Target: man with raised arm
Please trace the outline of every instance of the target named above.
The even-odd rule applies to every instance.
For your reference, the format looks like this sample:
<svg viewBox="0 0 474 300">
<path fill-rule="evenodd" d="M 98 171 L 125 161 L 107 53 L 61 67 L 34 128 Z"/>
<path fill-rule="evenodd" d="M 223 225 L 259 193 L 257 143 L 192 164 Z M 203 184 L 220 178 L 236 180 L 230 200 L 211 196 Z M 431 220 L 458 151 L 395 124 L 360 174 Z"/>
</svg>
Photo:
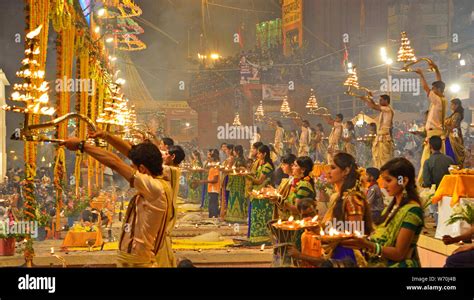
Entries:
<svg viewBox="0 0 474 300">
<path fill-rule="evenodd" d="M 394 145 L 392 137 L 392 128 L 394 112 L 390 105 L 391 97 L 385 94 L 380 96 L 379 100 L 379 104 L 376 104 L 373 98 L 373 95 L 370 91 L 367 97 L 359 97 L 366 102 L 369 108 L 376 110 L 380 112 L 376 137 L 373 143 L 372 149 L 374 166 L 375 168 L 379 169 L 388 161 L 393 158 Z"/>
<path fill-rule="evenodd" d="M 432 83 L 432 87 L 430 88 L 421 69 L 417 69 L 416 72 L 420 76 L 423 88 L 427 94 L 430 103 L 425 128 L 427 134 L 424 144 L 418 181 L 421 182 L 424 163 L 430 156 L 430 147 L 428 140 L 433 136 L 440 136 L 444 141 L 445 137 L 444 130 L 444 121 L 446 116 L 447 102 L 444 95 L 445 84 L 442 80 L 438 67 L 434 64 L 430 64 L 431 68 L 435 69 L 436 77 L 436 81 Z M 444 143 L 443 141 L 441 152 L 445 153 Z"/>
<path fill-rule="evenodd" d="M 99 137 L 104 139 L 132 161 L 131 167 L 115 154 L 89 144 L 84 141 L 74 137 L 66 140 L 61 144 L 69 150 L 85 152 L 106 166 L 112 169 L 125 178 L 137 192 L 130 202 L 123 222 L 122 231 L 119 243 L 118 260 L 120 267 L 151 267 L 156 266 L 156 255 L 165 243 L 166 231 L 169 221 L 169 209 L 172 205 L 173 193 L 169 182 L 163 178 L 163 162 L 161 153 L 157 146 L 150 142 L 146 142 L 133 146 L 117 137 L 102 132 L 92 133 L 91 137 Z M 173 253 L 167 253 L 168 256 L 173 256 Z"/>
</svg>

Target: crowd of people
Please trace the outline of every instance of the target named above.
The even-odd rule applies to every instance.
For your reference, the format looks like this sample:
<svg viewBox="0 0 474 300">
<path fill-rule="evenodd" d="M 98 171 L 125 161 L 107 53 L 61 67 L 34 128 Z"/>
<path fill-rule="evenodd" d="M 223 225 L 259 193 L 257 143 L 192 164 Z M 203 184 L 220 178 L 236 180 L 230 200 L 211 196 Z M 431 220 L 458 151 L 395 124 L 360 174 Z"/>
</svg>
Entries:
<svg viewBox="0 0 474 300">
<path fill-rule="evenodd" d="M 377 104 L 370 93 L 361 99 L 365 101 L 368 107 L 380 113 L 377 124 L 370 123 L 364 136 L 357 136 L 353 121 L 345 121 L 343 114 L 338 114 L 333 118 L 327 115 L 324 120 L 332 127 L 329 137 L 325 137 L 322 124 L 317 124 L 314 130 L 306 120 L 297 120 L 300 130 L 286 135 L 281 123 L 275 122 L 275 140 L 265 145 L 260 140 L 252 144 L 248 161 L 244 164 L 245 156 L 240 145 L 222 144 L 220 150 L 225 153 L 225 157 L 219 157 L 217 148 L 209 150 L 206 162 L 202 164 L 197 157 L 198 164 L 209 168 L 207 180 L 195 180 L 191 184 L 206 184 L 201 195 L 203 207 L 209 207 L 209 217 L 219 217 L 222 221 L 248 223 L 248 244 L 268 242 L 270 238 L 267 226 L 270 221 L 278 218 L 287 219 L 291 216 L 310 217 L 316 214 L 323 217 L 323 224 L 328 221 L 354 221 L 364 223 L 363 232 L 371 239 L 355 238 L 325 249 L 325 258 L 314 256 L 313 249 L 301 247 L 292 248 L 288 251 L 294 257 L 313 265 L 326 264 L 328 256 L 334 263 L 363 266 L 420 267 L 416 244 L 425 222 L 425 214 L 419 194 L 419 187 L 437 187 L 451 165 L 466 166 L 468 152 L 465 148 L 461 123 L 464 117 L 462 104 L 457 98 L 450 101 L 451 114 L 448 115 L 447 101 L 444 96 L 444 84 L 438 71 L 437 80 L 429 87 L 421 70 L 417 70 L 431 105 L 422 127 L 417 124 L 393 124 L 394 113 L 388 95 L 381 95 Z M 326 195 L 327 189 L 321 189 L 320 178 L 315 178 L 312 173 L 315 163 L 330 165 L 330 170 L 323 177 L 334 192 L 330 195 Z M 472 264 L 468 258 L 472 256 L 472 247 L 460 247 L 448 260 L 456 262 L 450 265 Z M 363 156 L 355 143 L 362 140 L 367 156 L 363 162 L 366 175 L 362 176 L 358 164 Z M 385 204 L 382 190 L 394 200 Z M 458 239 L 445 236 L 445 242 Z M 238 170 L 250 173 L 241 177 Z M 309 245 L 301 240 L 300 245 Z"/>
<path fill-rule="evenodd" d="M 123 157 L 76 138 L 69 138 L 61 144 L 71 151 L 86 153 L 120 175 L 136 192 L 129 204 L 123 222 L 118 255 L 119 265 L 123 267 L 176 267 L 176 262 L 171 245 L 171 234 L 177 218 L 177 201 L 182 175 L 187 172 L 189 189 L 186 198 L 191 202 L 200 203 L 202 208 L 208 210 L 208 218 L 217 218 L 220 222 L 248 224 L 246 245 L 253 246 L 272 242 L 268 224 L 277 220 L 313 220 L 317 215 L 320 219 L 320 227 L 304 229 L 294 245 L 284 245 L 286 254 L 282 256 L 274 252 L 273 266 L 336 266 L 421 267 L 416 245 L 425 223 L 425 214 L 418 187 L 438 186 L 451 165 L 465 166 L 468 161 L 461 124 L 465 113 L 459 99 L 452 99 L 450 103 L 451 115 L 447 116 L 447 101 L 444 96 L 444 84 L 438 71 L 436 81 L 429 88 L 421 70 L 417 70 L 431 104 L 423 126 L 399 124 L 393 124 L 394 114 L 388 95 L 380 95 L 377 103 L 371 93 L 361 98 L 369 108 L 379 112 L 378 122 L 369 124 L 362 132 L 340 114 L 323 118 L 332 129 L 326 138 L 322 123 L 312 127 L 307 120 L 294 119 L 299 130 L 287 132 L 280 121 L 272 123 L 275 130 L 274 140 L 263 142 L 259 133 L 255 136 L 247 153 L 246 145 L 221 144 L 219 148 L 206 149 L 204 153 L 199 149 L 175 145 L 173 139 L 168 137 L 157 140 L 147 140 L 135 145 L 109 133 L 100 131 L 89 133 L 89 137 L 103 139 Z M 356 224 L 357 232 L 349 232 L 351 238 L 320 245 L 315 237 L 329 228 L 335 228 L 339 222 Z M 472 266 L 473 247 L 469 245 L 460 247 L 447 261 L 447 266 Z M 38 199 L 53 202 L 48 170 L 43 170 L 44 174 L 37 186 Z M 470 239 L 467 235 L 459 237 L 444 236 L 443 240 L 447 244 Z M 3 189 L 17 189 L 21 195 L 21 182 L 16 185 L 8 182 Z M 410 152 L 423 154 L 420 158 L 403 154 Z M 316 174 L 316 169 L 325 170 Z"/>
<path fill-rule="evenodd" d="M 191 95 L 198 95 L 217 91 L 224 88 L 238 85 L 240 81 L 240 69 L 242 57 L 255 68 L 258 72 L 258 77 L 259 83 L 266 84 L 286 84 L 291 80 L 295 82 L 308 83 L 310 68 L 304 63 L 313 59 L 312 51 L 307 51 L 308 47 L 296 48 L 291 55 L 283 55 L 283 48 L 281 44 L 275 44 L 268 48 L 262 48 L 256 47 L 253 49 L 239 53 L 233 56 L 224 57 L 207 64 L 207 60 L 195 60 L 195 63 L 199 64 L 199 70 L 193 75 L 191 83 Z"/>
</svg>

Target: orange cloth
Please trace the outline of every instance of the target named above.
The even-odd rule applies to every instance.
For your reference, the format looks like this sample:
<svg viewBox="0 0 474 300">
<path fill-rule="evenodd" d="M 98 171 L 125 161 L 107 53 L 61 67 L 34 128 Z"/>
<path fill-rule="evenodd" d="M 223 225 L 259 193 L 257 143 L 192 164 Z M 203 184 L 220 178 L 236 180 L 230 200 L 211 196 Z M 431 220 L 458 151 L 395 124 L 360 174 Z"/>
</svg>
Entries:
<svg viewBox="0 0 474 300">
<path fill-rule="evenodd" d="M 90 204 L 91 208 L 94 208 L 98 210 L 102 210 L 103 209 L 105 205 L 105 201 L 91 201 Z"/>
<path fill-rule="evenodd" d="M 220 189 L 219 186 L 219 177 L 218 180 L 216 183 L 208 183 L 208 192 L 211 192 L 218 193 Z M 209 169 L 208 177 L 208 181 L 209 181 L 213 180 L 215 176 L 219 176 L 219 169 L 215 167 Z"/>
<path fill-rule="evenodd" d="M 91 239 L 95 239 L 96 241 L 93 247 L 97 247 L 102 245 L 103 242 L 102 237 L 101 231 L 100 230 L 96 232 L 78 232 L 68 231 L 68 232 L 63 242 L 62 247 L 87 247 L 86 242 L 87 240 Z"/>
<path fill-rule="evenodd" d="M 436 204 L 438 202 L 445 196 L 451 196 L 452 198 L 450 205 L 452 207 L 458 203 L 460 198 L 474 197 L 474 175 L 445 175 L 436 191 L 436 192 L 432 199 L 432 203 Z"/>
<path fill-rule="evenodd" d="M 321 241 L 319 237 L 319 236 L 314 233 L 309 231 L 306 231 L 302 234 L 301 239 L 301 244 L 302 254 L 317 258 L 321 257 L 322 253 L 321 248 Z"/>
<path fill-rule="evenodd" d="M 330 165 L 316 164 L 315 164 L 313 168 L 312 174 L 313 172 L 313 177 L 316 178 L 320 176 L 324 173 L 328 173 L 330 170 Z"/>
</svg>

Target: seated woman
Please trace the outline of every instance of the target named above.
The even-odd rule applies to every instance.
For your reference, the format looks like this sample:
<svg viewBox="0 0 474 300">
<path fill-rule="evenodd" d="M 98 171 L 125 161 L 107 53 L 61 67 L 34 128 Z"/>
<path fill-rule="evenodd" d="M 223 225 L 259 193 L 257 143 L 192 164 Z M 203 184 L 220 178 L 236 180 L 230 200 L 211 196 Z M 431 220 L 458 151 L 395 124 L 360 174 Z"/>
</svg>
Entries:
<svg viewBox="0 0 474 300">
<path fill-rule="evenodd" d="M 299 213 L 296 204 L 297 199 L 309 198 L 314 199 L 315 195 L 313 180 L 310 175 L 313 169 L 313 164 L 312 159 L 306 156 L 303 156 L 296 159 L 291 168 L 292 177 L 289 181 L 289 190 L 286 194 L 279 193 L 281 196 L 277 198 L 271 198 L 281 212 L 280 217 L 286 219 L 293 215 L 297 216 Z"/>
<path fill-rule="evenodd" d="M 363 238 L 356 238 L 342 242 L 343 245 L 356 249 L 364 249 L 369 251 L 368 260 L 368 265 L 376 267 L 420 267 L 420 263 L 417 252 L 416 246 L 419 236 L 424 224 L 423 217 L 423 212 L 416 186 L 415 168 L 406 158 L 399 157 L 391 160 L 381 167 L 381 176 L 385 182 L 384 187 L 387 191 L 389 195 L 394 197 L 393 201 L 387 207 L 382 214 L 382 222 L 376 229 L 374 233 L 370 236 L 370 240 Z"/>
<path fill-rule="evenodd" d="M 330 227 L 338 229 L 340 223 L 344 224 L 344 230 L 351 225 L 350 231 L 354 231 L 354 225 L 357 226 L 355 230 L 362 231 L 366 234 L 370 234 L 372 230 L 371 210 L 360 187 L 360 177 L 354 157 L 350 154 L 341 152 L 336 154 L 330 167 L 331 168 L 327 175 L 327 182 L 333 184 L 336 192 L 331 196 L 329 207 L 322 221 L 323 230 L 328 231 Z M 349 258 L 354 262 L 361 266 L 365 265 L 365 261 L 361 253 L 337 244 L 330 244 L 326 250 L 326 255 L 333 259 L 341 259 Z"/>
</svg>

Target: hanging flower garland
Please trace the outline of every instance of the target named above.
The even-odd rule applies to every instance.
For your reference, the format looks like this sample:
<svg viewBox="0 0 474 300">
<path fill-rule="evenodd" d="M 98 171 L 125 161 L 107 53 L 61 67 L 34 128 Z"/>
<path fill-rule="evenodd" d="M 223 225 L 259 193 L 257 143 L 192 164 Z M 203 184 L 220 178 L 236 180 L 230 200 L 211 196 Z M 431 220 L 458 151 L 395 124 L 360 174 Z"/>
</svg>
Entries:
<svg viewBox="0 0 474 300">
<path fill-rule="evenodd" d="M 56 42 L 57 56 L 57 78 L 63 81 L 63 86 L 66 86 L 68 80 L 72 78 L 74 53 L 75 27 L 73 21 L 74 11 L 70 5 L 63 0 L 57 0 L 52 2 L 52 9 L 51 16 L 54 29 L 58 32 L 58 37 Z M 64 193 L 66 176 L 66 158 L 64 148 L 57 146 L 54 170 L 54 184 L 56 192 L 56 210 L 55 231 L 60 228 L 60 213 L 64 201 L 63 197 Z M 58 90 L 56 105 L 57 116 L 61 116 L 70 112 L 70 93 L 65 90 Z M 61 139 L 67 138 L 68 134 L 68 123 L 62 123 L 56 125 L 56 138 Z"/>
<path fill-rule="evenodd" d="M 25 0 L 26 30 L 25 34 L 31 31 L 41 25 L 43 25 L 42 29 L 38 37 L 40 54 L 38 57 L 37 61 L 39 69 L 44 70 L 46 61 L 49 21 L 48 23 L 49 11 L 49 0 Z M 35 142 L 25 142 L 24 149 L 25 173 L 25 178 L 23 190 L 25 199 L 23 212 L 26 220 L 35 220 L 36 218 L 35 213 L 37 204 L 34 193 L 34 180 L 36 176 L 36 153 L 37 151 Z M 31 124 L 38 123 L 39 119 L 39 115 L 29 115 L 28 123 Z M 39 86 L 41 79 L 34 79 L 30 82 L 35 85 Z"/>
</svg>

